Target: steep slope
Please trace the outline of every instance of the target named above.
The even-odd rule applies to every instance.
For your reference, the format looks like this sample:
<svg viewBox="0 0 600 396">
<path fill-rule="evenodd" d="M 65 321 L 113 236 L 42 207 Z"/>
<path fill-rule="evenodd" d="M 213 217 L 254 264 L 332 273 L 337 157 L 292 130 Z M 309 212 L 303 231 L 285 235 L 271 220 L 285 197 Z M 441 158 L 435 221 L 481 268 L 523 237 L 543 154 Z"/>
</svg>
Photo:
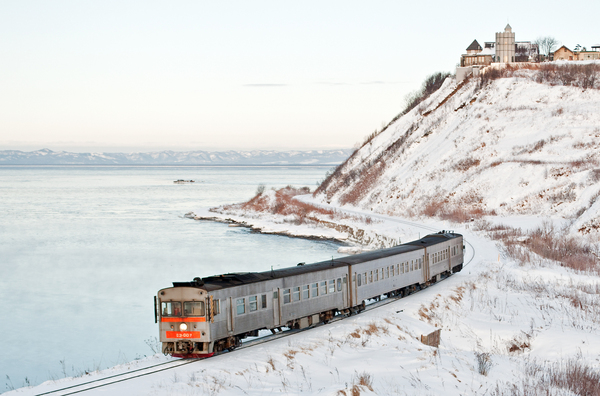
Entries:
<svg viewBox="0 0 600 396">
<path fill-rule="evenodd" d="M 598 232 L 600 204 L 594 204 L 600 194 L 600 166 L 598 162 L 600 145 L 600 90 L 540 83 L 541 70 L 511 70 L 510 77 L 473 79 L 459 86 L 454 79 L 448 78 L 442 87 L 419 106 L 397 120 L 357 151 L 326 180 L 314 194 L 318 199 L 338 205 L 351 205 L 381 213 L 400 216 L 438 215 L 461 221 L 487 214 L 508 215 L 532 215 L 557 218 L 576 219 L 572 230 L 585 234 Z"/>
</svg>

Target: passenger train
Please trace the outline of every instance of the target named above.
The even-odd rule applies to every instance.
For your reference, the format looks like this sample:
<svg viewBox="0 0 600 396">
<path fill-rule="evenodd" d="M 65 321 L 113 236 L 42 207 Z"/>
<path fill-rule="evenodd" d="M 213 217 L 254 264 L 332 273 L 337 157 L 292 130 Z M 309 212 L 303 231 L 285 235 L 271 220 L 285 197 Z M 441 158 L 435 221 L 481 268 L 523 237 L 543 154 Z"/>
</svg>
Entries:
<svg viewBox="0 0 600 396">
<path fill-rule="evenodd" d="M 446 230 L 394 247 L 311 264 L 299 264 L 294 267 L 272 270 L 264 272 L 233 273 L 194 279 L 190 282 L 173 282 L 173 286 L 160 290 L 154 299 L 155 319 L 158 324 L 163 353 L 176 357 L 187 358 L 207 357 L 226 349 L 230 350 L 241 345 L 242 338 L 258 335 L 258 330 L 267 329 L 273 332 L 282 328 L 305 328 L 321 322 L 327 322 L 339 313 L 349 315 L 359 312 L 365 308 L 365 301 L 386 296 L 403 296 L 426 285 L 437 282 L 443 277 L 463 269 L 463 236 Z"/>
</svg>

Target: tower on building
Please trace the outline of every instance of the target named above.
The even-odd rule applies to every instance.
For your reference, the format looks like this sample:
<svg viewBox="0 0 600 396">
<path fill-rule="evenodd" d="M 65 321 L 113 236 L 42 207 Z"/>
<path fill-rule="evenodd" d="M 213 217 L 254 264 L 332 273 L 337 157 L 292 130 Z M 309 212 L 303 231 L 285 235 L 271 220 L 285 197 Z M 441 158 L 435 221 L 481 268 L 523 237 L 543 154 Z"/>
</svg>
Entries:
<svg viewBox="0 0 600 396">
<path fill-rule="evenodd" d="M 496 58 L 496 62 L 505 63 L 510 63 L 515 62 L 515 34 L 512 30 L 511 26 L 507 24 L 504 30 L 504 32 L 496 33 L 495 52 Z"/>
</svg>

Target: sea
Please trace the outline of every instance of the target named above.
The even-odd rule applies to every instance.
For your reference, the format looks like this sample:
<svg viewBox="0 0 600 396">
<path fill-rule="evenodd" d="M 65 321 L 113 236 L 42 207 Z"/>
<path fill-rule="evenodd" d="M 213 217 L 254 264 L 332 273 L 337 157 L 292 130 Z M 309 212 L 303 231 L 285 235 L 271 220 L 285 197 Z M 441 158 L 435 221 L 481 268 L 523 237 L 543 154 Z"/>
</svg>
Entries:
<svg viewBox="0 0 600 396">
<path fill-rule="evenodd" d="M 252 197 L 261 183 L 268 188 L 279 188 L 289 185 L 314 189 L 330 167 L 222 166 L 0 166 L 0 353 L 1 392 L 68 376 L 75 376 L 153 355 L 158 335 L 153 312 L 153 297 L 159 289 L 171 286 L 172 282 L 231 272 L 263 271 L 338 257 L 338 243 L 260 234 L 245 228 L 236 228 L 220 223 L 188 219 L 183 215 L 195 209 L 245 201 Z M 177 179 L 194 180 L 194 183 L 174 184 Z"/>
</svg>

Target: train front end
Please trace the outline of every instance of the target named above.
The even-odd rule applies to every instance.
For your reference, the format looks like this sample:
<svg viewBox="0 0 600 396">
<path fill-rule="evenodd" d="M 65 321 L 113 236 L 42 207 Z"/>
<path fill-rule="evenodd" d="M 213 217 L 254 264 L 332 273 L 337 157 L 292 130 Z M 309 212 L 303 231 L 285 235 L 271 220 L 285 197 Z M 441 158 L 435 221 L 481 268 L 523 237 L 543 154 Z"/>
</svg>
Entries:
<svg viewBox="0 0 600 396">
<path fill-rule="evenodd" d="M 155 298 L 155 318 L 159 326 L 159 338 L 162 345 L 163 354 L 183 358 L 202 358 L 212 356 L 213 350 L 210 335 L 210 298 L 206 290 L 196 286 L 178 286 L 174 283 L 174 287 L 167 288 L 160 290 Z"/>
</svg>

